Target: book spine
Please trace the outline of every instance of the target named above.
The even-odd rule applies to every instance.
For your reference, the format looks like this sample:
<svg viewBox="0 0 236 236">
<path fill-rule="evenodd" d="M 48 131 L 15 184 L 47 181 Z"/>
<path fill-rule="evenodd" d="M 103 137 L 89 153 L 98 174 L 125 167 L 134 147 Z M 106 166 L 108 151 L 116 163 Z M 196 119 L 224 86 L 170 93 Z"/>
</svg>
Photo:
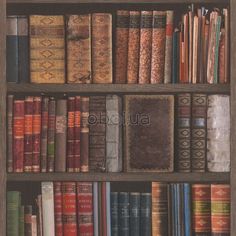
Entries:
<svg viewBox="0 0 236 236">
<path fill-rule="evenodd" d="M 111 233 L 111 194 L 110 196 L 111 192 L 111 183 L 109 182 L 105 182 L 106 188 L 106 214 L 107 230 L 107 236 L 112 236 Z"/>
<path fill-rule="evenodd" d="M 119 234 L 119 219 L 118 208 L 119 210 L 118 205 L 118 199 L 119 193 L 117 192 L 111 192 L 111 232 L 112 236 L 118 236 Z"/>
<path fill-rule="evenodd" d="M 14 95 L 8 95 L 7 98 L 7 159 L 7 169 L 9 173 L 13 172 L 13 109 Z"/>
<path fill-rule="evenodd" d="M 98 182 L 93 182 L 93 216 L 94 232 L 94 236 L 99 236 L 99 224 L 98 220 L 99 222 L 98 215 Z"/>
<path fill-rule="evenodd" d="M 55 138 L 56 120 L 56 102 L 54 98 L 52 97 L 51 96 L 49 100 L 48 117 L 48 130 L 47 149 L 47 171 L 50 172 L 54 172 L 55 153 Z"/>
<path fill-rule="evenodd" d="M 122 84 L 126 83 L 127 81 L 127 66 L 128 50 L 128 46 L 129 26 L 129 11 L 125 10 L 118 10 L 116 14 L 116 45 L 115 50 L 116 48 L 115 56 L 116 54 L 115 61 L 116 61 L 115 68 L 115 83 Z"/>
<path fill-rule="evenodd" d="M 54 203 L 55 225 L 55 236 L 63 236 L 63 228 L 62 211 L 62 189 L 61 182 L 54 182 Z"/>
<path fill-rule="evenodd" d="M 219 83 L 222 84 L 226 83 L 225 72 L 226 68 L 225 63 L 225 36 L 226 38 L 225 33 L 225 29 L 221 29 L 220 35 L 219 50 Z"/>
<path fill-rule="evenodd" d="M 151 236 L 152 234 L 151 232 L 152 228 L 151 223 L 152 225 L 151 214 L 151 208 L 152 200 L 151 193 L 141 193 L 140 198 L 140 235 Z"/>
<path fill-rule="evenodd" d="M 36 201 L 37 207 L 37 211 L 38 225 L 37 229 L 38 233 L 38 236 L 43 236 L 43 222 L 42 207 L 42 195 L 38 195 Z"/>
<path fill-rule="evenodd" d="M 78 221 L 78 225 L 79 235 L 83 235 L 92 236 L 94 235 L 93 212 L 93 184 L 90 182 L 77 182 L 77 209 Z"/>
<path fill-rule="evenodd" d="M 40 97 L 34 97 L 33 102 L 33 139 L 32 137 L 33 143 L 33 150 L 32 167 L 32 171 L 35 172 L 40 172 L 40 149 L 41 143 L 40 145 L 41 137 L 41 112 L 42 98 Z"/>
<path fill-rule="evenodd" d="M 91 83 L 91 14 L 85 14 L 83 15 L 69 15 L 67 21 L 67 83 Z"/>
<path fill-rule="evenodd" d="M 101 185 L 101 214 L 102 230 L 103 234 L 102 235 L 108 236 L 107 233 L 107 206 L 106 201 L 107 203 L 106 194 L 106 182 L 102 182 Z"/>
<path fill-rule="evenodd" d="M 19 219 L 19 236 L 25 236 L 24 219 L 25 211 L 24 209 L 26 208 L 24 206 L 20 206 Z"/>
<path fill-rule="evenodd" d="M 172 83 L 174 83 L 178 82 L 178 73 L 179 75 L 178 68 L 179 68 L 178 65 L 179 64 L 178 61 L 179 56 L 178 53 L 178 38 L 179 40 L 178 32 L 175 30 L 173 34 L 173 47 L 172 64 Z"/>
<path fill-rule="evenodd" d="M 18 62 L 18 44 L 17 16 L 7 16 L 6 23 L 6 70 L 6 78 L 7 82 L 18 82 L 18 67 L 19 69 Z"/>
<path fill-rule="evenodd" d="M 23 172 L 24 158 L 24 100 L 14 100 L 14 106 L 13 110 L 14 114 L 13 123 L 13 164 L 14 172 Z"/>
<path fill-rule="evenodd" d="M 31 96 L 27 96 L 25 99 L 25 105 L 24 124 L 24 172 L 32 172 L 32 168 L 33 150 L 33 109 L 34 111 L 33 97 Z"/>
<path fill-rule="evenodd" d="M 139 59 L 140 39 L 140 12 L 138 11 L 130 11 L 129 14 L 130 15 L 129 20 L 129 26 L 128 45 L 128 49 L 127 68 L 127 83 L 130 84 L 135 84 L 138 82 L 139 66 Z"/>
<path fill-rule="evenodd" d="M 190 172 L 191 168 L 191 137 L 191 128 L 190 130 L 191 122 L 191 94 L 187 93 L 183 93 L 185 94 L 178 94 L 177 97 L 177 124 L 178 128 L 177 133 L 177 153 L 178 157 L 177 162 L 177 167 L 179 172 Z"/>
<path fill-rule="evenodd" d="M 225 63 L 224 61 L 225 69 L 225 77 L 224 75 L 225 81 L 223 82 L 228 83 L 229 83 L 229 54 L 230 56 L 229 49 L 229 37 L 230 33 L 229 35 L 230 30 L 229 27 L 230 29 L 229 19 L 229 15 L 228 11 L 229 12 L 227 8 L 224 8 L 223 11 L 224 21 L 225 37 L 225 44 L 224 42 L 225 48 Z"/>
<path fill-rule="evenodd" d="M 58 172 L 65 172 L 66 170 L 66 146 L 67 126 L 66 122 L 67 118 L 67 100 L 65 99 L 58 99 L 56 103 L 56 131 L 55 142 L 56 146 L 55 151 L 55 158 L 56 156 L 55 163 L 55 171 Z"/>
<path fill-rule="evenodd" d="M 18 54 L 19 58 L 18 62 L 19 78 L 19 82 L 29 82 L 29 44 L 28 40 L 29 36 L 28 29 L 28 17 L 26 16 L 17 16 L 17 20 L 18 40 Z"/>
<path fill-rule="evenodd" d="M 29 26 L 30 48 L 30 79 L 32 83 L 65 83 L 65 37 L 64 20 L 64 16 L 60 15 L 29 15 Z"/>
<path fill-rule="evenodd" d="M 89 168 L 89 126 L 88 122 L 89 114 L 89 97 L 81 97 L 81 137 L 80 135 L 81 143 L 81 158 L 80 162 L 81 164 L 81 172 L 88 172 Z"/>
<path fill-rule="evenodd" d="M 152 84 L 159 83 L 163 83 L 164 81 L 164 77 L 165 57 L 165 53 L 166 33 L 166 12 L 164 11 L 153 11 L 153 21 L 152 38 L 151 67 L 151 82 Z"/>
<path fill-rule="evenodd" d="M 191 143 L 192 153 L 192 171 L 195 172 L 204 172 L 206 167 L 206 126 L 207 120 L 206 122 L 207 108 L 207 95 L 205 94 L 193 94 L 192 97 L 192 139 Z"/>
<path fill-rule="evenodd" d="M 95 13 L 93 14 L 92 15 L 92 77 L 93 83 L 112 83 L 112 15 L 107 13 Z"/>
<path fill-rule="evenodd" d="M 152 52 L 152 32 L 153 12 L 151 11 L 143 11 L 141 12 L 140 33 L 140 45 L 139 66 L 139 83 L 141 84 L 145 84 L 150 83 L 151 70 Z"/>
<path fill-rule="evenodd" d="M 63 182 L 62 185 L 62 204 L 63 224 L 63 233 L 64 235 L 73 236 L 77 236 L 77 224 L 76 205 L 76 183 L 74 182 Z"/>
<path fill-rule="evenodd" d="M 195 84 L 198 82 L 198 61 L 199 53 L 198 48 L 199 40 L 198 36 L 199 32 L 199 21 L 198 16 L 194 16 L 193 31 L 193 57 L 192 74 L 192 80 L 191 82 Z"/>
<path fill-rule="evenodd" d="M 120 192 L 119 195 L 118 206 L 119 224 L 119 235 L 125 236 L 129 236 L 130 234 L 130 228 L 129 224 L 130 216 L 130 210 L 129 193 L 127 192 Z"/>
<path fill-rule="evenodd" d="M 191 197 L 190 193 L 191 195 L 190 185 L 188 183 L 184 183 L 183 185 L 184 199 L 183 203 L 184 202 L 183 206 L 184 210 L 184 216 L 183 214 L 184 220 L 184 235 L 186 236 L 190 236 L 192 235 L 192 231 L 191 226 L 192 225 L 191 220 L 191 203 L 192 205 Z"/>
<path fill-rule="evenodd" d="M 32 214 L 33 208 L 32 210 L 32 205 L 29 205 L 25 206 L 25 213 L 24 220 L 25 236 L 32 236 Z"/>
<path fill-rule="evenodd" d="M 130 195 L 130 236 L 139 236 L 140 234 L 140 193 L 131 192 Z"/>
<path fill-rule="evenodd" d="M 46 172 L 47 170 L 47 150 L 48 134 L 48 130 L 49 118 L 48 120 L 49 112 L 49 99 L 48 97 L 44 97 L 42 100 L 42 119 L 41 136 L 41 149 L 40 147 L 41 153 L 41 172 Z"/>
<path fill-rule="evenodd" d="M 36 215 L 32 215 L 31 218 L 31 225 L 32 231 L 31 236 L 37 236 L 37 216 Z"/>
</svg>

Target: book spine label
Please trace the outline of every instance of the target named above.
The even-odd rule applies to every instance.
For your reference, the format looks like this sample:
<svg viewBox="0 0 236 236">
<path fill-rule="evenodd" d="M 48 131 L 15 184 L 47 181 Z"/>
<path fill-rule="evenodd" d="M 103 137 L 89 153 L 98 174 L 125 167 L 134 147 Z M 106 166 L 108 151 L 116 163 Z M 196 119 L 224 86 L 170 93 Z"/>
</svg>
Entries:
<svg viewBox="0 0 236 236">
<path fill-rule="evenodd" d="M 69 15 L 67 21 L 67 83 L 91 83 L 91 14 L 86 14 L 84 15 Z"/>
<path fill-rule="evenodd" d="M 164 81 L 164 75 L 165 57 L 165 53 L 166 33 L 166 12 L 162 11 L 153 11 L 153 21 L 152 38 L 152 42 L 151 71 L 151 83 L 163 83 Z"/>
<path fill-rule="evenodd" d="M 13 110 L 14 114 L 13 123 L 13 164 L 14 172 L 23 172 L 24 158 L 24 100 L 15 100 L 14 102 L 14 106 Z"/>
<path fill-rule="evenodd" d="M 151 223 L 152 225 L 151 214 L 151 208 L 152 200 L 151 193 L 141 193 L 140 200 L 140 235 L 151 236 L 152 234 L 151 232 L 152 228 Z"/>
<path fill-rule="evenodd" d="M 27 205 L 26 207 L 25 205 L 25 213 L 24 220 L 25 236 L 32 236 L 32 207 L 31 205 Z"/>
<path fill-rule="evenodd" d="M 115 83 L 126 83 L 127 69 L 128 46 L 129 26 L 129 11 L 125 10 L 118 10 L 116 14 L 116 52 L 116 56 L 115 61 L 116 59 L 115 70 Z"/>
<path fill-rule="evenodd" d="M 111 232 L 112 236 L 118 236 L 119 234 L 119 225 L 118 208 L 118 192 L 111 192 Z"/>
<path fill-rule="evenodd" d="M 93 83 L 112 83 L 112 15 L 107 13 L 95 13 L 93 14 L 92 15 L 92 77 Z"/>
<path fill-rule="evenodd" d="M 20 206 L 19 221 L 19 236 L 25 236 L 25 232 L 24 221 L 25 212 L 25 208 L 24 206 Z"/>
<path fill-rule="evenodd" d="M 55 211 L 54 209 L 55 217 L 55 236 L 63 236 L 63 229 L 62 212 L 62 189 L 61 182 L 54 182 L 54 205 Z"/>
<path fill-rule="evenodd" d="M 129 223 L 130 217 L 130 206 L 129 197 L 129 193 L 125 192 L 120 192 L 119 195 L 118 211 L 119 217 L 119 235 L 125 236 L 129 236 L 130 234 L 130 227 Z"/>
<path fill-rule="evenodd" d="M 130 236 L 139 236 L 140 234 L 140 193 L 136 193 L 132 192 L 130 194 Z"/>
</svg>

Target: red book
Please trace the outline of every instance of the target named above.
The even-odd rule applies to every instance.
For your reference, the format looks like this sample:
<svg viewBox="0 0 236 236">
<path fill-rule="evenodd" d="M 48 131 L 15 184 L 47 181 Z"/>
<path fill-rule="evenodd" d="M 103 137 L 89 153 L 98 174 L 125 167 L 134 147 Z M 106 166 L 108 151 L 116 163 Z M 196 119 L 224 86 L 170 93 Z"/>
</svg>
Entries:
<svg viewBox="0 0 236 236">
<path fill-rule="evenodd" d="M 24 100 L 15 100 L 14 102 L 14 106 L 13 113 L 14 111 L 13 126 L 13 166 L 14 172 L 23 172 L 24 158 Z"/>
<path fill-rule="evenodd" d="M 42 101 L 41 97 L 34 97 L 33 102 L 33 150 L 32 171 L 35 172 L 40 172 L 40 152 L 41 126 L 41 105 Z"/>
<path fill-rule="evenodd" d="M 25 102 L 24 127 L 24 172 L 32 172 L 32 164 L 33 146 L 32 140 L 33 130 L 33 98 L 32 96 L 28 96 L 25 98 Z"/>
<path fill-rule="evenodd" d="M 62 204 L 63 224 L 63 232 L 65 236 L 77 236 L 77 228 L 76 209 L 76 183 L 74 182 L 63 182 L 62 185 Z"/>
<path fill-rule="evenodd" d="M 55 236 L 63 236 L 63 229 L 62 212 L 62 195 L 61 182 L 54 182 L 54 199 L 55 223 Z"/>
<path fill-rule="evenodd" d="M 92 189 L 93 189 L 92 183 L 88 182 L 77 182 L 77 205 L 78 219 L 78 223 L 79 235 L 83 236 L 84 235 L 89 236 L 93 236 L 93 203 L 92 199 L 93 199 L 92 193 Z"/>
</svg>

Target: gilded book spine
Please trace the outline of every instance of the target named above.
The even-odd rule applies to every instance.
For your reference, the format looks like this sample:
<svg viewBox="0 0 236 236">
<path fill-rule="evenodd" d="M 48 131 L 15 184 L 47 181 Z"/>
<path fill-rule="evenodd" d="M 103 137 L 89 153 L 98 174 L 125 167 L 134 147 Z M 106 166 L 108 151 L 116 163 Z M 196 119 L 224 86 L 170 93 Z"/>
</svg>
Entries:
<svg viewBox="0 0 236 236">
<path fill-rule="evenodd" d="M 67 83 L 91 83 L 91 14 L 86 14 L 84 15 L 69 15 L 67 21 Z"/>
<path fill-rule="evenodd" d="M 63 229 L 62 212 L 62 191 L 61 182 L 54 182 L 54 200 L 55 224 L 55 236 L 63 236 Z"/>
</svg>

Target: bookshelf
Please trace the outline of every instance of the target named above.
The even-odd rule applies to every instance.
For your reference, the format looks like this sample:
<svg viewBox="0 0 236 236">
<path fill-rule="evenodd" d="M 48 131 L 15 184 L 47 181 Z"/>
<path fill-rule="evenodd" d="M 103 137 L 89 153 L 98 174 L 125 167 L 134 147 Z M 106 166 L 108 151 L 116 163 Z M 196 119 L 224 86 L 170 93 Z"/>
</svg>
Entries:
<svg viewBox="0 0 236 236">
<path fill-rule="evenodd" d="M 231 183 L 231 236 L 236 236 L 236 144 L 236 53 L 231 53 L 230 59 L 231 67 L 230 65 L 231 85 L 184 84 L 136 85 L 104 84 L 72 85 L 68 84 L 58 85 L 36 84 L 6 84 L 5 64 L 6 54 L 6 44 L 5 40 L 6 36 L 6 14 L 54 13 L 54 11 L 60 14 L 67 12 L 86 11 L 86 10 L 95 11 L 100 8 L 105 12 L 123 8 L 128 9 L 133 7 L 150 9 L 158 4 L 158 6 L 167 8 L 174 5 L 176 8 L 181 10 L 182 5 L 186 6 L 191 3 L 201 4 L 214 6 L 214 4 L 221 6 L 229 5 L 231 9 L 236 9 L 236 0 L 137 0 L 0 0 L 0 21 L 2 24 L 0 30 L 0 132 L 0 165 L 1 169 L 0 174 L 0 236 L 6 235 L 6 196 L 7 184 L 22 182 L 22 183 L 48 181 L 109 181 L 116 182 L 123 181 L 127 182 L 131 181 L 140 182 L 152 181 L 173 182 L 180 182 L 187 181 L 191 183 L 202 182 Z M 29 174 L 7 174 L 6 168 L 6 93 L 29 94 L 54 93 L 61 93 L 102 94 L 107 94 L 111 93 L 122 94 L 174 94 L 179 92 L 192 92 L 231 94 L 231 173 L 144 173 L 140 174 L 136 173 L 55 173 Z M 236 52 L 236 27 L 233 25 L 236 20 L 236 15 L 231 11 L 230 22 L 231 27 L 230 31 L 231 35 L 230 52 Z"/>
</svg>

